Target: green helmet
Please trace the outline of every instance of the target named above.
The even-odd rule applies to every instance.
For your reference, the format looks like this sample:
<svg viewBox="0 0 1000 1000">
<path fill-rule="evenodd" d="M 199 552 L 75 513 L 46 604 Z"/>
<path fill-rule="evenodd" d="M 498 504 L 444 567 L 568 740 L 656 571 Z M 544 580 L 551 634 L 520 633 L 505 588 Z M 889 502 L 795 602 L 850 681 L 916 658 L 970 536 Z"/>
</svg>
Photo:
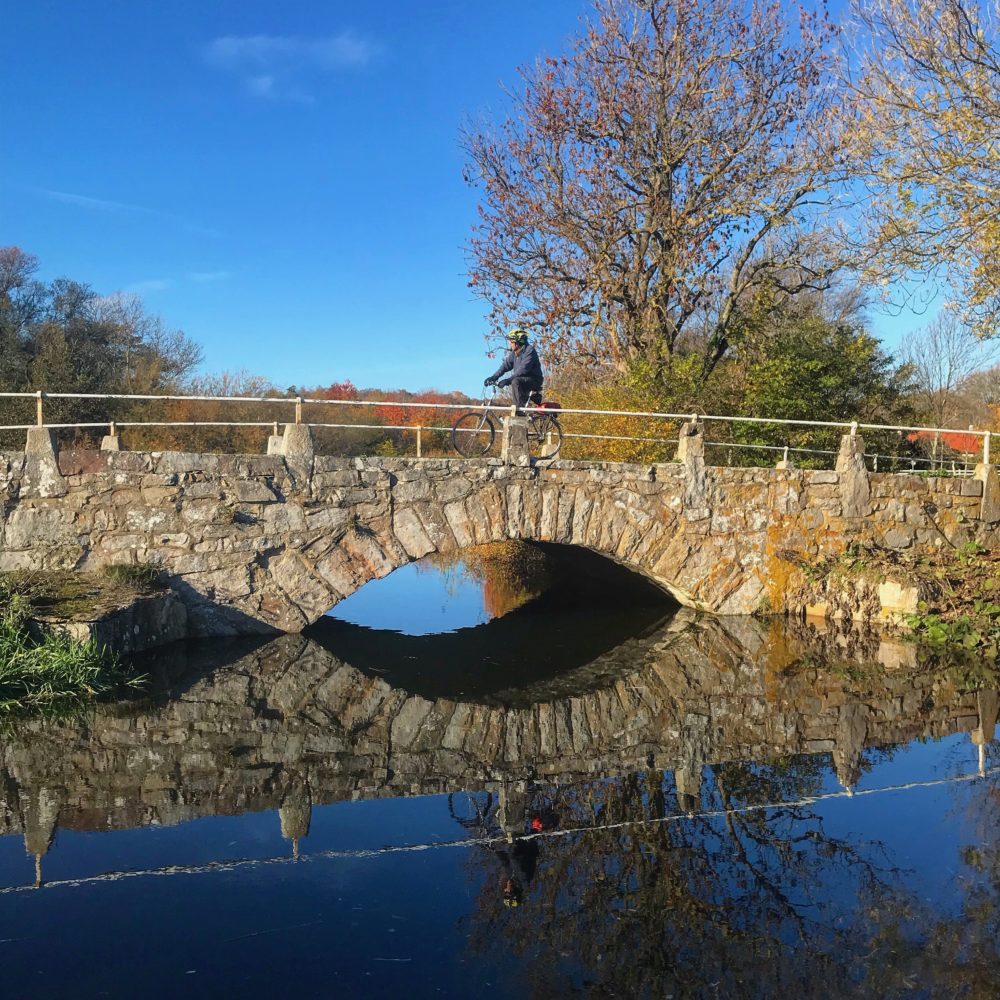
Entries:
<svg viewBox="0 0 1000 1000">
<path fill-rule="evenodd" d="M 508 332 L 507 337 L 508 341 L 512 344 L 521 347 L 526 346 L 528 342 L 528 335 L 523 329 L 517 328 L 513 328 Z"/>
</svg>

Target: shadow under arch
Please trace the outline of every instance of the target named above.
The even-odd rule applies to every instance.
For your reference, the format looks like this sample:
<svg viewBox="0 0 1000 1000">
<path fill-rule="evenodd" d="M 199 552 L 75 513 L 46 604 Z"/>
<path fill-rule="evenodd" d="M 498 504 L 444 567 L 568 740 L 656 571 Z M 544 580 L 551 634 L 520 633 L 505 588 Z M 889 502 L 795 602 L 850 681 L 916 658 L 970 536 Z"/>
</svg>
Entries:
<svg viewBox="0 0 1000 1000">
<path fill-rule="evenodd" d="M 560 677 L 573 673 L 633 637 L 644 638 L 669 622 L 675 612 L 651 607 L 604 616 L 598 624 L 580 622 L 578 615 L 569 614 L 547 595 L 499 619 L 475 627 L 426 636 L 410 636 L 329 619 L 311 627 L 306 635 L 333 655 L 350 663 L 358 670 L 398 688 L 429 699 L 445 698 L 493 705 L 522 706 L 538 700 L 532 693 L 537 686 L 557 682 Z M 553 643 L 539 644 L 537 632 L 538 617 L 545 617 Z"/>
</svg>

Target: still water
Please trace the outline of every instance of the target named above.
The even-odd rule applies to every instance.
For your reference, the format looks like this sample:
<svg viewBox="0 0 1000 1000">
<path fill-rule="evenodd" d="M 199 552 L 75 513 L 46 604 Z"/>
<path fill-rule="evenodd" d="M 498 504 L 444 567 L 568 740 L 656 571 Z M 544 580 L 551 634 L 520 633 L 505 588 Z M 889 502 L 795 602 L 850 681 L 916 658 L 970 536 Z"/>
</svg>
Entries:
<svg viewBox="0 0 1000 1000">
<path fill-rule="evenodd" d="M 776 997 L 995 997 L 1000 919 L 1000 760 L 994 740 L 998 680 L 980 664 L 919 656 L 909 645 L 787 624 L 708 619 L 671 609 L 618 579 L 595 580 L 586 566 L 531 575 L 537 586 L 481 564 L 412 567 L 361 593 L 309 634 L 265 641 L 200 643 L 145 658 L 154 689 L 141 703 L 100 706 L 83 718 L 23 722 L 0 734 L 0 956 L 4 997 Z"/>
</svg>

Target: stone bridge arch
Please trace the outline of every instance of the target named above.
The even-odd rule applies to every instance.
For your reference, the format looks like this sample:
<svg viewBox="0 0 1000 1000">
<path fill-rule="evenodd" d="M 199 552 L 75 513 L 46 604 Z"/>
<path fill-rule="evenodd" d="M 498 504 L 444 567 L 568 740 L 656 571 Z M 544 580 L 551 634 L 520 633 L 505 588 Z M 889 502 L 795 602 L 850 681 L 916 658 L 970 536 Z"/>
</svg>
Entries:
<svg viewBox="0 0 1000 1000">
<path fill-rule="evenodd" d="M 677 524 L 683 505 L 684 479 L 677 468 L 661 467 L 659 482 L 648 467 L 639 478 L 631 467 L 517 469 L 495 462 L 424 461 L 420 464 L 397 463 L 392 467 L 323 470 L 319 459 L 312 485 L 313 498 L 305 516 L 316 530 L 292 535 L 282 550 L 255 566 L 255 590 L 261 597 L 255 616 L 284 631 L 299 631 L 371 581 L 385 577 L 406 564 L 432 554 L 454 555 L 474 546 L 513 540 L 581 548 L 611 561 L 656 584 L 687 607 L 710 607 L 688 588 L 690 575 L 682 572 L 693 548 L 678 538 Z"/>
</svg>

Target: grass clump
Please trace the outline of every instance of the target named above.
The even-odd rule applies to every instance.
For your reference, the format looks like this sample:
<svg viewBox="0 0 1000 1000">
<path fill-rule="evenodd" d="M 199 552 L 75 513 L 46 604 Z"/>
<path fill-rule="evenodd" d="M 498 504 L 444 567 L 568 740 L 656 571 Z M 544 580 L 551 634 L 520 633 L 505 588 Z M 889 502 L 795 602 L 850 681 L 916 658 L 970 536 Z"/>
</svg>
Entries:
<svg viewBox="0 0 1000 1000">
<path fill-rule="evenodd" d="M 114 583 L 130 587 L 138 591 L 143 592 L 155 589 L 160 581 L 160 567 L 154 563 L 135 563 L 127 564 L 111 565 L 104 567 L 102 571 L 105 577 Z"/>
<path fill-rule="evenodd" d="M 32 598 L 0 579 L 0 718 L 78 704 L 123 688 L 138 688 L 146 678 L 131 675 L 123 668 L 118 657 L 105 651 L 93 641 L 78 641 L 64 631 L 40 629 L 34 624 Z"/>
</svg>

